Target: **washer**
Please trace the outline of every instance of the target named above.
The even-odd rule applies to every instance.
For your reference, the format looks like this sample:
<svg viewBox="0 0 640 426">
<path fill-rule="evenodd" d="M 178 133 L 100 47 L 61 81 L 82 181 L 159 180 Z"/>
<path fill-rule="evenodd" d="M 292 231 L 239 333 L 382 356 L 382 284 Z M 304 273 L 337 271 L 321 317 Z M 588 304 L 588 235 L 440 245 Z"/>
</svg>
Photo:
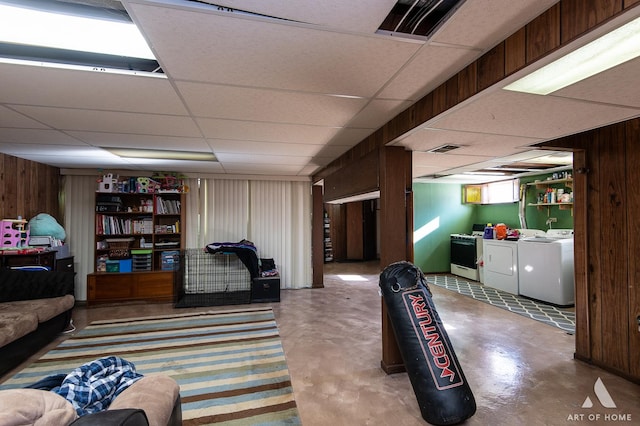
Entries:
<svg viewBox="0 0 640 426">
<path fill-rule="evenodd" d="M 518 248 L 517 241 L 507 240 L 483 239 L 484 286 L 491 287 L 517 295 L 519 291 L 518 264 Z"/>
<path fill-rule="evenodd" d="M 521 295 L 545 302 L 561 306 L 569 306 L 574 305 L 574 268 L 573 231 L 564 229 L 548 230 L 544 237 L 521 238 L 518 242 L 518 260 L 519 290 Z"/>
</svg>

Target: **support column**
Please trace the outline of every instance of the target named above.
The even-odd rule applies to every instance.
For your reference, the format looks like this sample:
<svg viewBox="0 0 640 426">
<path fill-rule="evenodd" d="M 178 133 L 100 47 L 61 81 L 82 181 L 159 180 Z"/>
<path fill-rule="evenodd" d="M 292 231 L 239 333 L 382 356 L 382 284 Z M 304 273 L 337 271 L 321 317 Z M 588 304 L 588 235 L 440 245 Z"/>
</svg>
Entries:
<svg viewBox="0 0 640 426">
<path fill-rule="evenodd" d="M 382 147 L 380 151 L 379 171 L 380 203 L 380 267 L 384 268 L 392 263 L 405 260 L 413 262 L 413 222 L 411 180 L 411 152 L 407 151 L 402 147 Z M 405 371 L 404 365 L 386 309 L 382 299 L 382 354 L 381 367 L 387 374 L 391 374 Z"/>
<path fill-rule="evenodd" d="M 312 189 L 312 288 L 324 288 L 323 279 L 324 281 L 324 213 L 323 190 L 322 186 L 313 184 Z"/>
</svg>

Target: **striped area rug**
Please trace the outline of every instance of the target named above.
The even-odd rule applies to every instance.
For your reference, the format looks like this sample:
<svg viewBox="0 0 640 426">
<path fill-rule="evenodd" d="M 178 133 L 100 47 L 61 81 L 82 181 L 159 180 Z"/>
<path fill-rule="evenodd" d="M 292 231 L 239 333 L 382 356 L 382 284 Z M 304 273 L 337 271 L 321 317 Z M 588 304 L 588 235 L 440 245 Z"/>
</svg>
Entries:
<svg viewBox="0 0 640 426">
<path fill-rule="evenodd" d="M 183 425 L 221 424 L 226 425 L 301 425 L 293 394 L 290 378 L 276 322 L 271 308 L 255 308 L 124 319 L 94 322 L 46 354 L 40 359 L 0 385 L 0 389 L 23 387 L 51 374 L 66 373 L 84 363 L 104 356 L 115 355 L 132 362 L 142 375 L 167 374 L 179 382 L 182 401 Z"/>
</svg>

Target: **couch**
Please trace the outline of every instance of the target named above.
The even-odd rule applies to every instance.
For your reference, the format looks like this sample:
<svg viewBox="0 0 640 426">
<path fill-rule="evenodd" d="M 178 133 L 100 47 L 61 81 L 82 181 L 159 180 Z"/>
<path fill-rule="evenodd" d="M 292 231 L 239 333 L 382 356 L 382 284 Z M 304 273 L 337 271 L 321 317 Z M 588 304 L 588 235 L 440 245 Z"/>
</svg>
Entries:
<svg viewBox="0 0 640 426">
<path fill-rule="evenodd" d="M 182 424 L 181 401 L 177 382 L 166 375 L 148 375 L 138 380 L 119 394 L 106 410 L 78 417 L 72 404 L 60 395 L 51 391 L 28 388 L 4 390 L 0 391 L 0 426 L 24 426 L 28 425 L 43 426 L 105 426 L 109 425 L 130 426 L 178 426 Z"/>
<path fill-rule="evenodd" d="M 0 269 L 0 376 L 16 367 L 54 339 L 70 324 L 72 310 L 75 304 L 74 291 L 74 273 L 55 271 L 31 271 Z"/>
</svg>

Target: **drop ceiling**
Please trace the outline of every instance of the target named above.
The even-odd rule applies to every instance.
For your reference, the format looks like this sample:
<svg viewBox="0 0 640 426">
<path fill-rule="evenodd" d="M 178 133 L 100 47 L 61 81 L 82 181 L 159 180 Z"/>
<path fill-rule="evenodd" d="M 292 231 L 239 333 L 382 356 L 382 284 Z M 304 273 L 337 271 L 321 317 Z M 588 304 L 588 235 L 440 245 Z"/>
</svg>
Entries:
<svg viewBox="0 0 640 426">
<path fill-rule="evenodd" d="M 260 1 L 256 0 L 216 1 L 217 6 L 186 0 L 67 0 L 113 8 L 124 7 L 147 40 L 165 74 L 153 77 L 130 73 L 113 74 L 99 71 L 73 70 L 0 63 L 0 152 L 58 167 L 69 173 L 100 170 L 175 171 L 189 174 L 246 175 L 292 179 L 307 179 L 553 4 L 555 0 L 520 0 L 464 1 L 427 37 L 418 38 L 380 32 L 379 27 L 396 4 L 395 0 Z M 541 142 L 640 115 L 639 60 L 635 60 L 545 97 L 509 92 L 494 87 L 391 142 L 414 152 L 414 178 L 427 179 L 546 154 L 534 147 Z M 107 147 L 119 147 L 213 152 L 218 162 L 164 160 L 156 164 L 106 154 Z M 461 147 L 441 155 L 426 152 L 447 143 Z"/>
</svg>

